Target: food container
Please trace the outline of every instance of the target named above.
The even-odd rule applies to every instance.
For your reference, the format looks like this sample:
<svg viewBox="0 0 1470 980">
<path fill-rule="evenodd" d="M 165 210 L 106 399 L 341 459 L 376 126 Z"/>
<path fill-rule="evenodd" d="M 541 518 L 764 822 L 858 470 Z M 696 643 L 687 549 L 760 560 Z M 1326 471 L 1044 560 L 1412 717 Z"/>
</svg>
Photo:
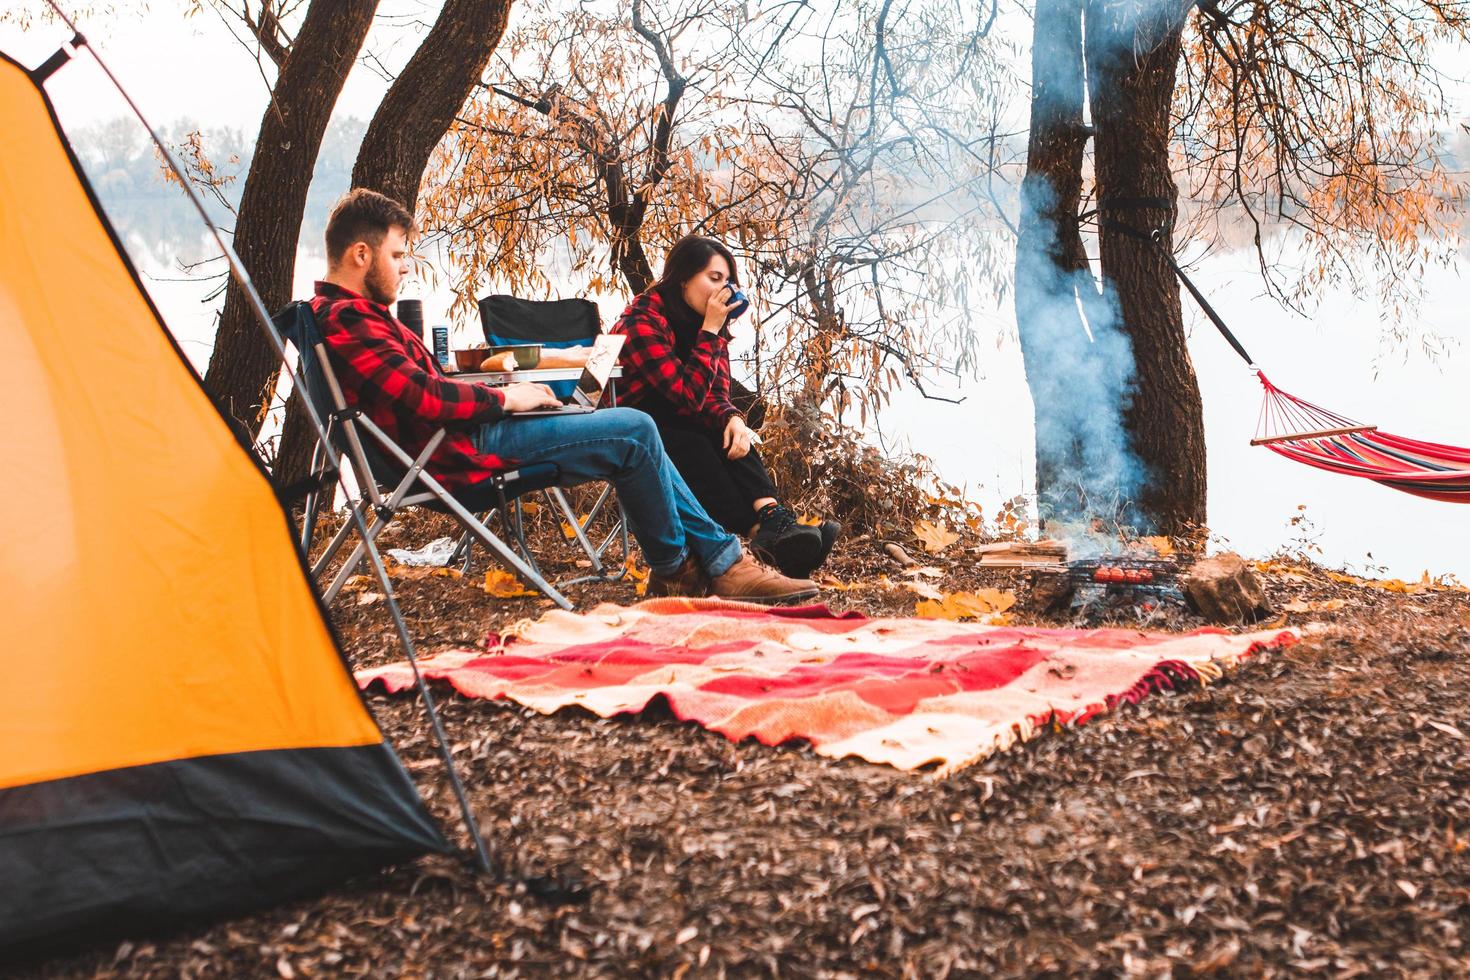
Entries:
<svg viewBox="0 0 1470 980">
<path fill-rule="evenodd" d="M 527 370 L 537 368 L 540 362 L 542 348 L 541 344 L 527 344 L 523 345 L 512 345 L 492 346 L 481 350 L 481 361 L 493 355 L 508 352 L 513 354 L 517 370 Z M 474 369 L 479 370 L 479 361 Z"/>
<path fill-rule="evenodd" d="M 478 372 L 482 361 L 492 352 L 486 345 L 481 347 L 454 351 L 455 366 L 459 372 Z"/>
</svg>

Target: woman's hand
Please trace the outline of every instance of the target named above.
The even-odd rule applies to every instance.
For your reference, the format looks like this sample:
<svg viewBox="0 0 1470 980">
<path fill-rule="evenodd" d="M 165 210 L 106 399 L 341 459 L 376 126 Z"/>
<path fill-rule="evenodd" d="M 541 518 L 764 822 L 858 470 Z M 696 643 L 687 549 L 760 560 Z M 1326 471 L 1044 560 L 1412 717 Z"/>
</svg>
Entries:
<svg viewBox="0 0 1470 980">
<path fill-rule="evenodd" d="M 742 458 L 749 453 L 752 441 L 752 432 L 746 424 L 743 418 L 738 415 L 732 415 L 729 419 L 724 430 L 723 445 L 729 459 L 733 460 Z"/>
<path fill-rule="evenodd" d="M 502 388 L 504 410 L 508 412 L 521 412 L 544 408 L 556 407 L 563 404 L 547 385 L 530 382 L 519 382 Z"/>
<path fill-rule="evenodd" d="M 718 334 L 725 325 L 728 315 L 738 304 L 733 297 L 733 290 L 727 285 L 720 287 L 711 293 L 706 304 L 704 319 L 701 330 L 707 332 Z"/>
</svg>

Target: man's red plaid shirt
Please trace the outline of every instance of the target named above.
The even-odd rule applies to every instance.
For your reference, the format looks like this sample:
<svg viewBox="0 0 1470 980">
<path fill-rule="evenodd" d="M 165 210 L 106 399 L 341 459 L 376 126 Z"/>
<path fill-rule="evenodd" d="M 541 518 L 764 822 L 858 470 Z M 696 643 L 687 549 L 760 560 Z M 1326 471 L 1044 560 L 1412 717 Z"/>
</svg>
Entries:
<svg viewBox="0 0 1470 980">
<path fill-rule="evenodd" d="M 479 424 L 498 420 L 503 414 L 503 395 L 490 386 L 461 382 L 447 377 L 422 340 L 397 321 L 386 307 L 335 284 L 318 281 L 311 306 L 348 405 L 360 410 L 408 453 L 415 457 L 441 427 L 448 432 L 430 460 L 427 470 L 453 493 L 478 485 L 508 466 L 507 461 L 477 451 L 471 436 Z"/>
<path fill-rule="evenodd" d="M 703 420 L 716 431 L 722 431 L 730 416 L 741 414 L 730 400 L 730 364 L 726 338 L 703 329 L 698 333 L 687 357 L 681 358 L 677 350 L 674 332 L 664 312 L 662 297 L 653 289 L 636 297 L 611 329 L 627 337 L 619 359 L 624 372 L 619 388 L 619 403 L 635 407 L 655 395 L 661 395 L 679 415 Z"/>
</svg>

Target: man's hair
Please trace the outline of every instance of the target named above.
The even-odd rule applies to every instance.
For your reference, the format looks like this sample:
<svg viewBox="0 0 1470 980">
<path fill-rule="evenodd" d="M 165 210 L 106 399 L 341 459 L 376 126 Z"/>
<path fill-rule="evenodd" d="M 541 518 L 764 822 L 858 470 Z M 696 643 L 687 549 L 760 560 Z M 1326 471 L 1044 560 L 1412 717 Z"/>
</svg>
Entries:
<svg viewBox="0 0 1470 980">
<path fill-rule="evenodd" d="M 364 242 L 376 251 L 391 227 L 402 228 L 406 234 L 412 231 L 413 225 L 412 215 L 402 204 L 380 193 L 364 188 L 354 188 L 342 197 L 333 208 L 325 229 L 325 245 L 329 264 L 336 264 L 348 248 L 358 242 Z"/>
</svg>

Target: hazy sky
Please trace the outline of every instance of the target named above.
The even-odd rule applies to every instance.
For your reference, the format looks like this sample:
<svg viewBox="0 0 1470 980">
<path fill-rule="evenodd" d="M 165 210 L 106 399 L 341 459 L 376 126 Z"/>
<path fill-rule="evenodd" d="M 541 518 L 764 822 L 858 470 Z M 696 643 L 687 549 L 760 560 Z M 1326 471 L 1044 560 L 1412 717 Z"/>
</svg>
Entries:
<svg viewBox="0 0 1470 980">
<path fill-rule="evenodd" d="M 268 93 L 261 72 L 245 47 L 232 38 L 220 15 L 208 10 L 186 19 L 179 14 L 184 5 L 170 0 L 154 0 L 148 13 L 94 17 L 78 25 L 153 122 L 162 125 L 187 116 L 207 126 L 239 126 L 252 134 L 258 126 Z M 370 58 L 354 67 L 335 112 L 369 118 L 388 85 L 374 59 L 396 72 L 406 60 L 424 29 L 417 21 L 427 5 L 411 0 L 384 0 L 367 46 Z M 47 85 L 68 125 L 116 117 L 124 108 L 92 67 L 85 71 L 62 70 Z M 36 22 L 25 32 L 12 25 L 0 25 L 0 49 L 28 66 L 40 63 L 67 38 L 67 30 L 59 23 Z"/>
<path fill-rule="evenodd" d="M 1422 569 L 1453 571 L 1470 580 L 1470 508 L 1425 502 L 1366 483 L 1312 471 L 1248 446 L 1260 390 L 1187 303 L 1186 320 L 1194 326 L 1191 347 L 1203 389 L 1210 454 L 1210 524 L 1246 553 L 1261 554 L 1292 537 L 1285 524 L 1306 503 L 1329 562 L 1383 563 L 1393 574 L 1416 577 Z M 1470 310 L 1459 268 L 1438 271 L 1426 283 L 1427 301 L 1418 314 L 1426 327 L 1459 342 L 1460 347 L 1434 363 L 1409 350 L 1381 359 L 1379 318 L 1388 314 L 1346 296 L 1328 297 L 1315 317 L 1293 316 L 1262 295 L 1251 255 L 1227 253 L 1201 263 L 1196 277 L 1278 383 L 1303 396 L 1408 435 L 1470 446 L 1470 349 Z M 155 124 L 164 126 L 186 117 L 205 127 L 234 126 L 253 138 L 266 102 L 266 87 L 253 60 L 212 12 L 185 21 L 170 0 L 155 0 L 153 12 L 124 18 L 97 18 L 80 25 Z M 1015 345 L 999 341 L 979 381 L 965 381 L 961 407 L 926 403 L 911 394 L 902 395 L 884 420 L 885 435 L 932 457 L 948 480 L 966 485 L 989 504 L 1030 488 L 1031 441 L 1026 390 Z M 70 128 L 123 115 L 124 104 L 85 60 L 59 72 L 47 86 L 64 124 Z M 396 71 L 426 28 L 414 20 L 438 6 L 409 0 L 384 0 L 367 48 L 389 71 Z M 194 358 L 206 357 L 213 313 L 200 303 L 200 286 L 150 279 L 150 290 Z M 39 64 L 67 37 L 61 25 L 37 24 L 28 32 L 0 23 L 0 49 L 28 65 Z M 338 116 L 370 117 L 387 85 L 380 69 L 359 62 L 336 109 Z M 1458 52 L 1445 52 L 1445 66 L 1465 66 Z M 1009 315 L 1008 305 L 994 311 L 1001 322 Z M 308 286 L 312 270 L 299 270 Z"/>
</svg>

